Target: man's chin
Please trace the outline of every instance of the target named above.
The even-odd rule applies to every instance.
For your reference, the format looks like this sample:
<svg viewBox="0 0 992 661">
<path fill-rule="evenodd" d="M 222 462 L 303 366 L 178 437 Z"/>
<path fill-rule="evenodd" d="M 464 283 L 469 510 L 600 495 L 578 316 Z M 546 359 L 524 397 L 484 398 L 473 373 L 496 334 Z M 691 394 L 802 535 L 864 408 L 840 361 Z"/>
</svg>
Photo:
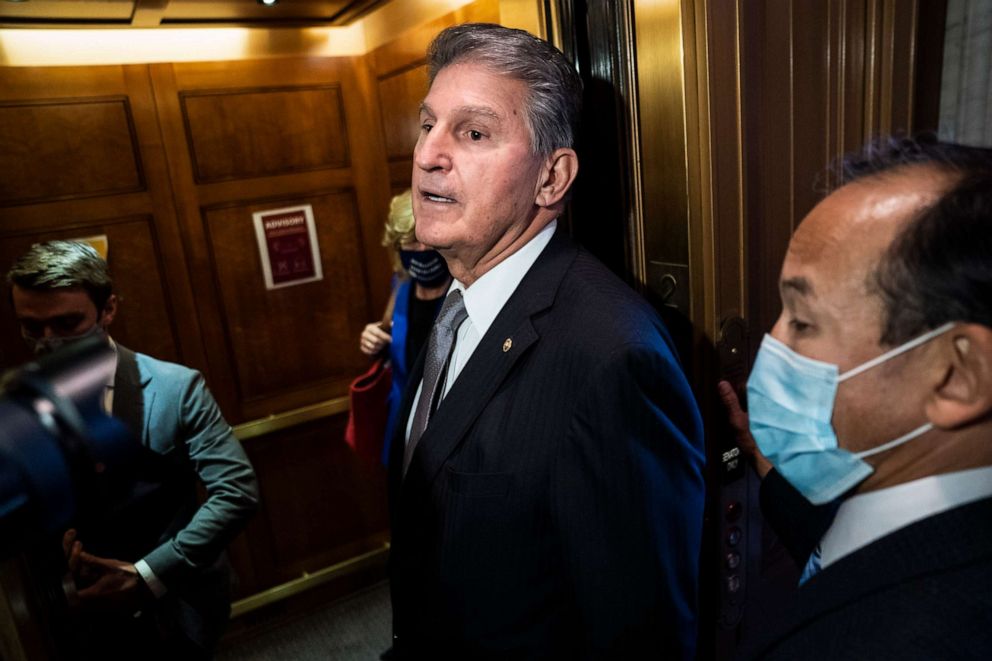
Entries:
<svg viewBox="0 0 992 661">
<path fill-rule="evenodd" d="M 451 250 L 453 246 L 453 241 L 448 237 L 444 236 L 442 232 L 437 232 L 431 231 L 434 227 L 428 228 L 422 228 L 419 220 L 415 231 L 417 241 L 432 249 L 442 253 L 446 250 Z M 419 230 L 424 229 L 423 234 Z"/>
</svg>

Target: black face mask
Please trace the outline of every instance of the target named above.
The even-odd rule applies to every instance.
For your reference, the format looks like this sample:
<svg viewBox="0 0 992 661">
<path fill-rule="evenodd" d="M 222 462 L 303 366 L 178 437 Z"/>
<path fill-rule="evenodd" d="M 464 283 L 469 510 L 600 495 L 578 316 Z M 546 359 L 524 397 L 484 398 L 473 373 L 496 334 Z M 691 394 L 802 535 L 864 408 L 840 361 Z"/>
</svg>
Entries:
<svg viewBox="0 0 992 661">
<path fill-rule="evenodd" d="M 23 339 L 36 356 L 42 356 L 47 355 L 65 346 L 73 344 L 91 337 L 98 336 L 106 339 L 106 329 L 101 324 L 96 323 L 88 330 L 73 336 L 54 336 L 42 338 L 33 337 L 22 332 Z"/>
<path fill-rule="evenodd" d="M 427 287 L 432 287 L 441 285 L 450 277 L 446 262 L 440 254 L 434 250 L 413 251 L 405 250 L 399 250 L 401 262 L 413 281 Z"/>
</svg>

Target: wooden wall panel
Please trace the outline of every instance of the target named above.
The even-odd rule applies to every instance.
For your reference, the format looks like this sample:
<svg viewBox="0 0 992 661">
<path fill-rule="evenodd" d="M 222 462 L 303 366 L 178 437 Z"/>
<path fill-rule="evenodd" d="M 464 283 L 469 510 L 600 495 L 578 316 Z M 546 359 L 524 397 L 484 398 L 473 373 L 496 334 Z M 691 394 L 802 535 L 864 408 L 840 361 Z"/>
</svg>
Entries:
<svg viewBox="0 0 992 661">
<path fill-rule="evenodd" d="M 365 360 L 357 350 L 357 336 L 388 295 L 389 266 L 378 240 L 389 197 L 385 154 L 371 85 L 361 59 L 288 60 L 157 65 L 151 67 L 183 229 L 190 249 L 192 274 L 202 283 L 204 334 L 211 369 L 226 386 L 217 395 L 233 423 L 250 420 L 346 395 L 348 381 L 361 371 Z M 252 210 L 303 204 L 313 200 L 316 224 L 323 234 L 320 246 L 330 272 L 323 282 L 268 291 L 252 288 L 260 265 L 251 219 Z M 213 159 L 228 159 L 217 145 L 239 143 L 254 152 L 255 164 L 230 163 L 254 178 L 217 183 L 198 183 L 196 173 L 200 145 L 213 145 Z M 192 141 L 188 142 L 183 110 L 195 99 L 236 106 L 241 127 L 268 127 L 261 138 L 229 132 L 227 125 L 215 123 L 198 107 Z M 317 106 L 334 106 L 336 111 L 315 113 L 315 134 L 299 134 L 299 121 L 271 122 L 273 108 L 285 108 L 305 98 L 291 114 L 314 111 Z M 341 149 L 320 145 L 319 158 L 291 154 L 300 141 L 336 143 Z M 278 345 L 287 351 L 287 363 L 258 361 L 258 350 Z M 339 167 L 290 172 L 300 158 L 327 163 L 340 156 Z M 305 334 L 316 318 L 320 332 L 331 332 L 326 344 L 312 350 L 314 337 Z M 321 197 L 329 190 L 350 189 L 353 193 L 340 199 Z M 254 97 L 264 97 L 272 103 L 248 102 Z M 307 350 L 319 352 L 308 360 L 303 357 Z M 279 149 L 290 150 L 288 156 L 273 153 Z M 278 92 L 256 92 L 276 88 Z"/>
<path fill-rule="evenodd" d="M 25 160 L 20 170 L 4 164 L 9 196 L 22 202 L 12 206 L 0 206 L 0 268 L 5 272 L 14 257 L 34 242 L 57 238 L 76 238 L 104 234 L 109 238 L 111 270 L 124 303 L 110 333 L 124 345 L 169 360 L 180 360 L 202 368 L 202 352 L 195 315 L 191 314 L 192 294 L 185 276 L 185 260 L 177 232 L 170 185 L 161 148 L 161 136 L 146 68 L 142 76 L 139 67 L 102 67 L 0 68 L 0 105 L 4 115 L 0 130 L 0 160 L 12 156 Z M 29 358 L 13 322 L 0 327 L 0 366 L 12 366 Z M 0 306 L 4 321 L 13 320 L 5 296 Z"/>
<path fill-rule="evenodd" d="M 109 246 L 108 261 L 112 274 L 123 274 L 115 279 L 115 287 L 121 303 L 111 330 L 114 339 L 127 347 L 141 347 L 143 351 L 166 360 L 179 360 L 175 338 L 175 319 L 164 288 L 166 280 L 152 216 L 109 219 L 97 224 L 60 225 L 37 232 L 4 236 L 0 248 L 0 262 L 5 272 L 14 259 L 36 242 L 57 239 L 70 240 L 106 234 Z M 0 323 L 0 345 L 11 352 L 0 363 L 11 365 L 31 360 L 32 356 L 21 340 L 16 323 Z M 14 319 L 8 296 L 0 298 L 0 318 L 10 321 Z"/>
<path fill-rule="evenodd" d="M 293 417 L 314 407 L 340 411 L 350 381 L 367 367 L 368 359 L 358 351 L 358 338 L 365 323 L 379 315 L 389 292 L 390 267 L 379 241 L 389 198 L 388 169 L 374 80 L 363 58 L 290 58 L 254 61 L 159 64 L 149 66 L 182 233 L 189 256 L 188 278 L 196 285 L 203 338 L 214 391 L 230 423 L 274 422 L 275 431 L 243 440 L 259 477 L 264 510 L 232 548 L 232 561 L 242 579 L 237 596 L 247 596 L 381 545 L 387 528 L 384 484 L 359 468 L 343 440 L 344 413 L 301 424 Z M 312 205 L 325 277 L 319 281 L 266 291 L 251 213 L 301 204 Z M 356 508 L 366 508 L 358 520 L 352 515 Z"/>
<path fill-rule="evenodd" d="M 0 105 L 0 142 L 4 147 L 0 152 L 0 205 L 22 204 L 36 201 L 107 195 L 143 190 L 144 183 L 128 99 L 123 97 L 90 99 L 71 98 L 47 101 L 28 101 Z"/>
<path fill-rule="evenodd" d="M 310 388 L 322 381 L 347 382 L 363 370 L 368 360 L 355 350 L 356 340 L 367 322 L 368 312 L 363 257 L 354 191 L 337 192 L 205 209 L 203 215 L 231 353 L 241 397 L 246 403 L 284 392 Z M 324 279 L 297 286 L 266 291 L 251 213 L 291 205 L 310 204 L 314 211 Z"/>
<path fill-rule="evenodd" d="M 388 527 L 384 470 L 362 464 L 343 441 L 344 418 L 309 423 L 274 436 L 255 439 L 247 448 L 262 485 L 262 509 L 249 530 L 249 537 L 262 542 L 250 545 L 250 551 L 261 585 L 272 585 L 292 579 L 380 546 Z"/>
<path fill-rule="evenodd" d="M 388 533 L 382 468 L 361 465 L 342 440 L 346 416 L 340 412 L 349 381 L 368 365 L 356 346 L 363 324 L 380 317 L 390 290 L 391 266 L 380 241 L 391 191 L 408 186 L 418 104 L 426 90 L 422 61 L 427 42 L 443 27 L 466 20 L 499 21 L 497 0 L 480 0 L 428 25 L 412 29 L 378 51 L 381 57 L 299 58 L 72 68 L 0 69 L 0 115 L 8 131 L 0 136 L 0 163 L 9 171 L 12 159 L 47 149 L 48 167 L 25 170 L 0 191 L 0 260 L 6 260 L 36 239 L 105 233 L 110 238 L 110 261 L 125 300 L 113 333 L 131 348 L 202 370 L 228 421 L 238 426 L 260 479 L 263 511 L 233 544 L 231 557 L 241 581 L 236 597 L 244 597 L 383 545 Z M 318 282 L 270 291 L 264 289 L 251 216 L 252 211 L 300 204 L 313 205 L 325 277 Z M 26 358 L 14 328 L 0 330 L 0 361 Z M 25 138 L 33 123 L 39 125 L 40 138 Z M 0 300 L 0 312 L 8 319 L 6 300 Z"/>
<path fill-rule="evenodd" d="M 236 424 L 345 396 L 348 382 L 368 365 L 356 346 L 361 327 L 385 304 L 391 267 L 378 241 L 389 195 L 387 160 L 375 98 L 375 81 L 362 58 L 351 58 L 85 68 L 0 69 L 0 109 L 30 113 L 49 161 L 36 201 L 0 207 L 0 258 L 4 265 L 35 240 L 107 234 L 110 246 L 109 260 L 125 303 L 111 332 L 121 343 L 163 359 L 185 363 L 203 371 L 229 422 Z M 386 525 L 384 482 L 349 462 L 350 450 L 343 444 L 344 415 L 338 413 L 300 428 L 283 429 L 244 443 L 258 470 L 263 496 L 272 492 L 278 503 L 307 513 L 326 497 L 313 475 L 336 475 L 332 494 L 346 509 L 339 516 L 334 505 L 324 505 L 328 520 L 296 516 L 291 536 L 275 508 L 232 544 L 232 560 L 241 579 L 239 597 L 299 576 L 301 566 L 313 570 L 382 544 Z M 251 214 L 254 210 L 305 203 L 313 204 L 326 277 L 318 283 L 267 292 L 261 282 Z M 91 186 L 72 169 L 104 160 L 144 176 L 143 189 L 126 192 L 106 192 L 115 186 Z M 0 328 L 0 361 L 7 367 L 29 358 L 13 323 Z M 219 180 L 197 184 L 190 144 L 196 144 L 205 175 Z M 49 110 L 98 108 L 101 125 L 88 115 L 63 117 Z M 61 181 L 86 184 L 89 197 L 66 197 Z M 118 117 L 127 108 L 126 146 L 110 118 Z M 13 153 L 17 138 L 9 133 L 0 136 L 0 154 Z M 109 133 L 110 139 L 89 148 L 89 132 Z M 1 298 L 2 319 L 12 320 L 6 297 Z M 23 200 L 27 186 L 17 181 L 11 187 Z M 336 448 L 330 456 L 313 449 L 322 443 Z M 85 173 L 114 181 L 94 165 Z M 274 115 L 290 119 L 267 129 Z M 181 92 L 187 104 L 189 123 L 184 122 Z M 19 118 L 18 132 L 35 128 Z"/>
<path fill-rule="evenodd" d="M 331 85 L 320 87 L 303 87 L 256 90 L 238 90 L 183 92 L 179 97 L 193 165 L 195 182 L 201 183 L 348 166 L 348 141 L 339 86 Z"/>
<path fill-rule="evenodd" d="M 380 77 L 378 83 L 380 100 L 387 100 L 382 105 L 383 130 L 386 143 L 387 155 L 390 161 L 410 160 L 419 134 L 419 106 L 426 94 L 428 86 L 426 65 L 416 65 L 411 68 L 406 69 Z"/>
</svg>

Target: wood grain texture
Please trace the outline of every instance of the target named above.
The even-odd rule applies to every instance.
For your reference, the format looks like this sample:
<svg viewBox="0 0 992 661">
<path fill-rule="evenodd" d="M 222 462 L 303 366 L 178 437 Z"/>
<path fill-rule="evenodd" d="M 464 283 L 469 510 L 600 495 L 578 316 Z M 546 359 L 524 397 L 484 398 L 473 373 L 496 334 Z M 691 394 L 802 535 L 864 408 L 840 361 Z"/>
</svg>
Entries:
<svg viewBox="0 0 992 661">
<path fill-rule="evenodd" d="M 173 328 L 174 319 L 166 292 L 166 283 L 160 249 L 151 216 L 105 219 L 99 223 L 55 227 L 36 232 L 13 235 L 0 234 L 0 262 L 5 272 L 14 259 L 34 243 L 53 239 L 72 240 L 97 235 L 106 235 L 109 243 L 108 263 L 115 278 L 115 290 L 122 302 L 110 331 L 115 340 L 128 347 L 141 347 L 141 351 L 165 360 L 175 361 L 179 359 Z M 31 359 L 31 355 L 21 339 L 15 323 L 5 323 L 0 326 L 1 367 L 11 367 Z M 13 321 L 14 315 L 8 296 L 0 298 L 0 318 Z"/>
<path fill-rule="evenodd" d="M 390 161 L 412 159 L 413 150 L 419 136 L 419 107 L 428 90 L 426 65 L 415 65 L 410 68 L 378 79 L 378 88 L 382 114 L 383 131 L 385 138 L 387 154 Z"/>
<path fill-rule="evenodd" d="M 247 548 L 257 575 L 257 585 L 243 585 L 242 594 L 299 577 L 305 571 L 311 572 L 373 548 L 388 527 L 383 467 L 363 464 L 342 440 L 347 416 L 342 415 L 309 423 L 271 436 L 252 439 L 245 443 L 245 448 L 256 469 L 263 498 L 261 511 L 246 532 Z"/>
<path fill-rule="evenodd" d="M 300 198 L 241 204 L 203 210 L 206 236 L 232 361 L 236 368 L 238 392 L 243 400 L 254 400 L 329 379 L 346 379 L 361 372 L 367 361 L 354 348 L 367 319 L 366 287 L 354 191 L 340 191 Z M 251 213 L 298 204 L 312 204 L 324 275 L 323 280 L 266 291 Z M 345 388 L 336 395 L 347 394 Z"/>
<path fill-rule="evenodd" d="M 0 205 L 13 205 L 45 200 L 76 198 L 140 191 L 145 187 L 129 104 L 126 97 L 17 102 L 0 105 L 0 170 L 5 174 L 0 180 Z"/>
<path fill-rule="evenodd" d="M 400 70 L 417 61 L 423 61 L 428 46 L 435 36 L 444 29 L 452 25 L 474 22 L 500 23 L 499 0 L 476 0 L 432 21 L 414 26 L 400 34 L 393 40 L 374 50 L 370 55 L 372 68 L 379 76 Z"/>
<path fill-rule="evenodd" d="M 6 122 L 0 130 L 0 159 L 34 141 L 39 145 L 29 168 L 42 171 L 33 183 L 14 183 L 17 197 L 32 198 L 20 204 L 0 208 L 0 266 L 5 272 L 13 258 L 34 242 L 55 238 L 78 238 L 106 233 L 110 244 L 110 264 L 118 291 L 125 301 L 111 331 L 118 340 L 136 350 L 168 360 L 185 361 L 202 368 L 195 319 L 189 316 L 191 292 L 182 285 L 186 282 L 183 249 L 175 231 L 176 223 L 169 182 L 164 166 L 159 126 L 146 67 L 106 67 L 0 68 L 0 107 L 24 118 L 27 112 L 35 121 L 30 130 L 20 123 L 21 135 L 12 136 Z M 13 322 L 0 327 L 0 363 L 9 366 L 29 358 Z M 6 296 L 2 298 L 2 319 L 12 321 Z M 179 328 L 189 329 L 191 340 L 183 341 Z M 178 316 L 186 316 L 186 323 L 177 323 Z M 25 174 L 17 171 L 8 180 Z"/>
<path fill-rule="evenodd" d="M 304 87 L 206 92 L 184 92 L 179 94 L 196 183 L 203 183 L 312 170 L 347 167 L 349 163 L 347 131 L 345 127 L 340 89 L 334 85 L 319 87 Z"/>
</svg>

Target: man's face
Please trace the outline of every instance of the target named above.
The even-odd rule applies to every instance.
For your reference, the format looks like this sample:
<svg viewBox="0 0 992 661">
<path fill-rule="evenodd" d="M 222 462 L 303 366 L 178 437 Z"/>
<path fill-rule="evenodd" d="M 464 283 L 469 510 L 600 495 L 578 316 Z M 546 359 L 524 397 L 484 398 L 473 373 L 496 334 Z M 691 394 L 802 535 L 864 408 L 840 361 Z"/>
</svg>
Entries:
<svg viewBox="0 0 992 661">
<path fill-rule="evenodd" d="M 523 233 L 538 212 L 535 201 L 540 185 L 544 160 L 533 155 L 526 117 L 527 86 L 520 81 L 496 74 L 479 64 L 464 63 L 447 66 L 437 75 L 423 104 L 420 115 L 421 131 L 415 150 L 412 183 L 417 240 L 439 250 L 449 259 L 454 258 L 471 270 L 479 263 L 498 255 Z"/>
<path fill-rule="evenodd" d="M 771 334 L 802 355 L 838 365 L 841 374 L 887 351 L 890 347 L 880 346 L 884 314 L 882 302 L 872 289 L 874 270 L 902 226 L 922 209 L 934 202 L 948 186 L 948 179 L 928 168 L 916 167 L 886 176 L 862 180 L 841 188 L 823 201 L 804 219 L 791 240 L 781 273 L 780 291 L 784 309 Z M 838 387 L 832 420 L 840 446 L 855 452 L 877 446 L 919 426 L 923 421 L 923 390 L 913 386 L 920 384 L 911 371 L 924 365 L 927 343 L 875 368 L 844 381 Z"/>
<path fill-rule="evenodd" d="M 104 330 L 112 322 L 116 309 L 116 298 L 111 296 L 103 310 L 99 312 L 84 288 L 74 287 L 43 291 L 22 288 L 14 284 L 12 291 L 12 299 L 16 318 L 20 325 L 22 334 L 31 346 L 54 338 L 63 339 L 83 335 L 98 325 Z"/>
</svg>

